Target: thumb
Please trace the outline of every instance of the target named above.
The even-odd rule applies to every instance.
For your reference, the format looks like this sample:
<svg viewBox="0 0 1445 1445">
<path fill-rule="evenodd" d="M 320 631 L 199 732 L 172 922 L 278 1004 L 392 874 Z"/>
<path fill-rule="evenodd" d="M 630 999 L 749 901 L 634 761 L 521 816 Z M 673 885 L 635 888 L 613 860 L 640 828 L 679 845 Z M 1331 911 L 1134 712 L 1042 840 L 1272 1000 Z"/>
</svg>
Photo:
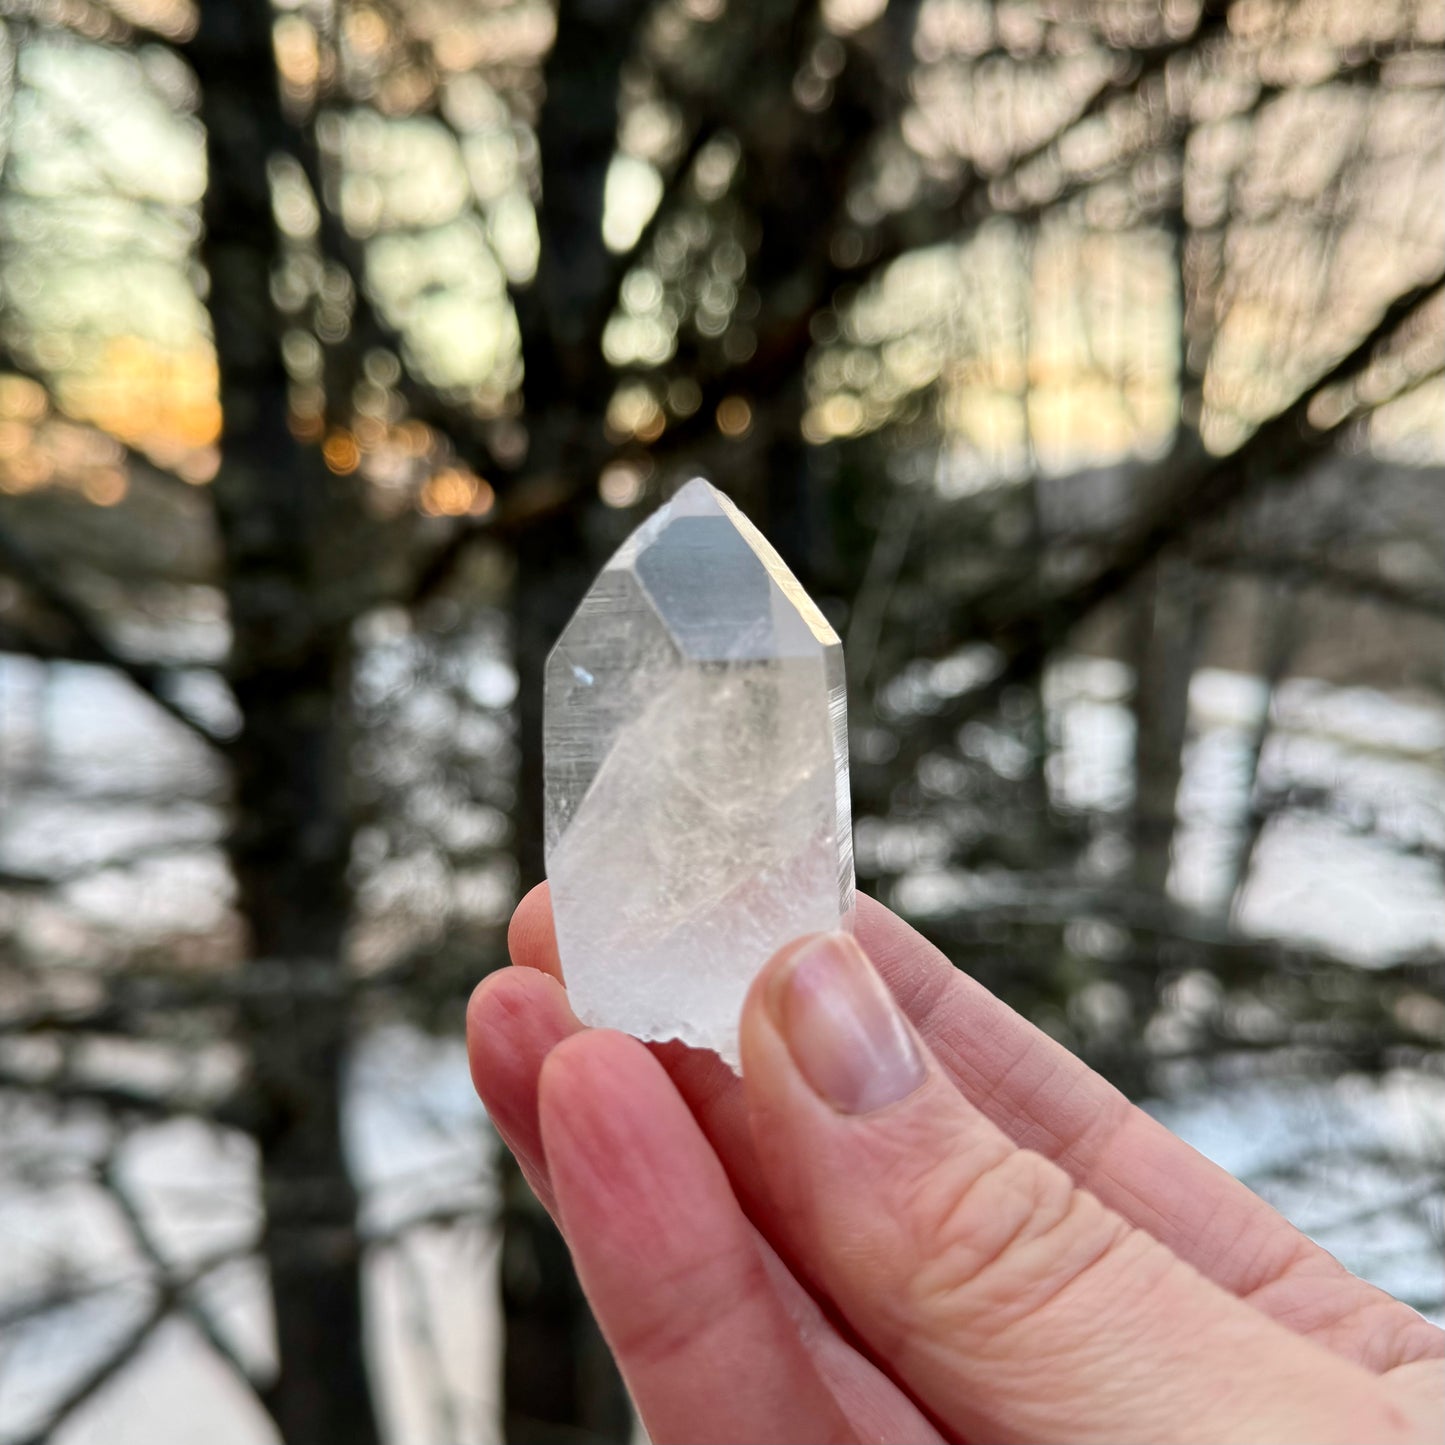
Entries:
<svg viewBox="0 0 1445 1445">
<path fill-rule="evenodd" d="M 999 1440 L 1286 1442 L 1410 1440 L 1412 1425 L 1377 1378 L 1278 1325 L 1197 1274 L 1152 1237 L 1127 1225 L 1044 1157 L 1016 1147 L 948 1082 L 904 1019 L 858 945 L 845 934 L 808 938 L 774 958 L 754 985 L 742 1016 L 742 1070 L 760 1166 L 790 1233 L 781 1243 L 892 1375 L 943 1422 L 966 1437 Z"/>
</svg>

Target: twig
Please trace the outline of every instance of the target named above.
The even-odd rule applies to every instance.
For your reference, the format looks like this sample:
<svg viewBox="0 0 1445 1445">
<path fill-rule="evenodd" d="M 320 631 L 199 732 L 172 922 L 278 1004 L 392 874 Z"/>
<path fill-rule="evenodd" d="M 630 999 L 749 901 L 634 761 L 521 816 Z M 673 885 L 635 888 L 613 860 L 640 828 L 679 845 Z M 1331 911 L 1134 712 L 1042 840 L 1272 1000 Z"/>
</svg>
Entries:
<svg viewBox="0 0 1445 1445">
<path fill-rule="evenodd" d="M 1424 584 L 1414 585 L 1359 568 L 1341 564 L 1316 556 L 1272 551 L 1193 549 L 1191 559 L 1208 570 L 1264 576 L 1300 589 L 1317 588 L 1382 606 L 1392 610 L 1445 620 L 1445 587 Z"/>
<path fill-rule="evenodd" d="M 1267 690 L 1259 713 L 1245 744 L 1247 778 L 1242 789 L 1244 809 L 1239 838 L 1229 862 L 1228 884 L 1219 901 L 1225 917 L 1237 919 L 1269 816 L 1261 801 L 1260 769 L 1274 725 L 1275 703 L 1300 643 L 1302 630 L 1297 595 L 1287 583 L 1275 582 L 1266 626 L 1265 655 L 1261 676 Z"/>
<path fill-rule="evenodd" d="M 26 1435 L 11 1437 L 4 1445 L 43 1445 L 52 1438 L 59 1427 L 136 1358 L 157 1329 L 169 1316 L 190 1289 L 221 1265 L 253 1254 L 249 1246 L 243 1251 L 232 1249 L 205 1257 L 184 1274 L 163 1281 L 148 1312 L 101 1361 L 78 1380 L 52 1410 L 42 1427 Z"/>
<path fill-rule="evenodd" d="M 82 1079 L 58 1073 L 34 1074 L 0 1065 L 0 1089 L 54 1100 L 62 1104 L 83 1103 L 94 1104 L 120 1115 L 137 1115 L 145 1118 L 166 1120 L 178 1117 L 196 1117 L 227 1127 L 245 1129 L 244 1112 L 236 1100 L 228 1098 L 208 1098 L 202 1095 L 164 1094 L 137 1089 L 126 1085 Z"/>
<path fill-rule="evenodd" d="M 115 976 L 104 999 L 75 1006 L 45 1002 L 32 1007 L 0 1010 L 0 1036 L 52 1032 L 106 1031 L 140 1014 L 173 1015 L 179 1010 L 234 1006 L 251 1000 L 300 999 L 347 999 L 412 987 L 436 961 L 436 951 L 419 949 L 374 972 L 340 974 L 325 960 L 295 959 L 265 959 L 245 961 L 223 976 L 203 978 L 160 973 L 120 972 L 126 965 L 123 959 L 106 964 L 106 971 Z M 477 976 L 502 965 L 498 949 L 468 944 Z M 0 1087 L 44 1090 L 48 1082 L 18 1075 L 8 1080 L 0 1073 Z M 95 983 L 97 970 L 89 967 L 79 971 L 86 984 Z M 45 971 L 48 978 L 55 974 L 56 966 Z M 23 874 L 27 885 L 37 881 Z"/>
<path fill-rule="evenodd" d="M 218 846 L 220 839 L 213 837 L 200 837 L 192 839 L 174 840 L 134 849 L 128 853 L 98 858 L 72 868 L 53 873 L 10 869 L 0 865 L 0 887 L 23 889 L 58 887 L 113 869 L 127 869 L 158 860 L 180 856 L 194 857 L 199 850 Z"/>
<path fill-rule="evenodd" d="M 589 344 L 600 350 L 603 331 L 620 298 L 622 284 L 631 270 L 645 259 L 661 227 L 673 214 L 683 189 L 701 152 L 725 128 L 716 116 L 705 116 L 694 128 L 657 204 L 632 245 L 615 259 L 593 323 Z"/>
<path fill-rule="evenodd" d="M 429 1228 L 444 1228 L 467 1223 L 495 1224 L 496 1217 L 483 1201 L 471 1200 L 452 1201 L 418 1212 L 382 1229 L 368 1230 L 363 1235 L 363 1244 L 369 1249 L 391 1247 L 412 1233 Z"/>
<path fill-rule="evenodd" d="M 919 511 L 916 498 L 897 494 L 890 502 L 872 548 L 850 617 L 845 646 L 852 686 L 859 690 L 870 676 L 889 602 L 905 558 Z"/>
<path fill-rule="evenodd" d="M 1237 451 L 1222 457 L 1204 457 L 1191 468 L 1176 454 L 1164 463 L 1165 475 L 1183 469 L 1185 480 L 1164 490 L 1104 560 L 1081 580 L 1039 596 L 1035 570 L 967 600 L 958 609 L 942 643 L 931 653 L 944 656 L 968 636 L 986 638 L 1003 655 L 1003 665 L 989 683 L 962 697 L 945 719 L 950 726 L 992 704 L 1007 687 L 1034 675 L 1052 652 L 1084 618 L 1122 591 L 1167 548 L 1188 538 L 1259 484 L 1277 484 L 1297 476 L 1311 461 L 1326 453 L 1358 413 L 1349 408 L 1320 427 L 1309 420 L 1313 402 L 1322 391 L 1354 379 L 1410 318 L 1442 293 L 1439 275 L 1392 302 L 1372 330 L 1309 389 L 1260 427 Z"/>
<path fill-rule="evenodd" d="M 809 272 L 810 300 L 784 334 L 757 348 L 751 361 L 702 380 L 702 400 L 690 417 L 674 421 L 648 452 L 655 460 L 670 458 L 714 434 L 715 406 L 733 393 L 758 398 L 775 394 L 780 378 L 797 370 L 812 344 L 808 321 L 829 304 L 840 285 L 861 284 L 910 249 L 958 238 L 967 218 L 974 222 L 988 188 L 1048 154 L 1068 134 L 1108 105 L 1140 94 L 1156 81 L 1168 59 L 1212 35 L 1218 24 L 1211 14 L 1224 6 L 1211 4 L 1206 21 L 1194 34 L 1150 53 L 1138 71 L 1104 84 L 1059 129 L 1016 157 L 1008 174 L 989 177 L 971 174 L 951 207 L 941 207 L 928 214 L 895 218 L 873 248 L 855 262 L 844 263 L 829 255 L 818 265 L 797 268 Z M 484 519 L 461 523 L 422 566 L 404 603 L 414 607 L 445 589 L 473 547 L 484 537 L 514 535 L 546 523 L 571 507 L 594 479 L 596 469 L 584 468 L 569 478 L 532 474 L 518 477 L 501 495 L 496 511 Z M 689 151 L 617 279 L 642 255 L 642 245 L 671 209 L 676 188 L 682 184 L 695 154 L 723 126 L 704 123 L 694 132 Z M 629 447 L 627 443 L 600 451 L 597 468 Z M 820 218 L 819 235 L 826 240 L 834 228 L 828 218 Z M 795 27 L 795 37 L 807 38 L 806 27 Z"/>
<path fill-rule="evenodd" d="M 171 717 L 214 748 L 223 749 L 228 741 L 168 696 L 165 685 L 173 678 L 170 669 L 123 656 L 110 642 L 85 605 L 48 572 L 46 568 L 17 537 L 0 526 L 0 567 L 12 574 L 66 622 L 78 641 L 75 656 L 80 660 L 109 667 L 120 673 Z"/>
<path fill-rule="evenodd" d="M 125 1183 L 113 1154 L 100 1171 L 100 1181 L 115 1203 L 137 1247 L 163 1281 L 173 1277 L 171 1267 L 164 1257 L 145 1222 L 138 1204 Z M 232 1370 L 241 1382 L 261 1395 L 258 1384 L 222 1333 L 202 1302 L 190 1296 L 189 1291 L 178 1291 L 180 1308 L 202 1333 L 215 1352 Z"/>
<path fill-rule="evenodd" d="M 44 1445 L 53 1438 L 60 1426 L 133 1361 L 171 1312 L 174 1301 L 169 1291 L 161 1291 L 146 1314 L 105 1358 L 82 1377 L 51 1412 L 44 1425 L 32 1434 L 12 1438 L 6 1445 Z"/>
<path fill-rule="evenodd" d="M 1215 954 L 1218 959 L 1269 953 L 1280 975 L 1317 977 L 1330 972 L 1357 980 L 1379 998 L 1388 983 L 1417 988 L 1445 981 L 1445 952 L 1431 951 L 1396 962 L 1368 969 L 1287 938 L 1245 935 L 1222 920 L 1183 907 L 1150 891 L 1064 882 L 1034 886 L 1001 883 L 990 896 L 957 903 L 946 917 L 916 919 L 915 924 L 922 932 L 957 945 L 974 946 L 983 930 L 998 925 L 1052 928 L 1084 918 L 1107 919 L 1135 931 L 1198 946 Z"/>
</svg>

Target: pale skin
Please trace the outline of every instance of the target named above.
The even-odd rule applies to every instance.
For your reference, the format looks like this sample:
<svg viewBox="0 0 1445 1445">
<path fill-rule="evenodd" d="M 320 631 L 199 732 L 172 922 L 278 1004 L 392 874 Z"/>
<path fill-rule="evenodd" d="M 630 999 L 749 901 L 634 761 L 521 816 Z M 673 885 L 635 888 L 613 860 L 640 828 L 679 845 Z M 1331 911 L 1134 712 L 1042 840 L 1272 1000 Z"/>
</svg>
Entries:
<svg viewBox="0 0 1445 1445">
<path fill-rule="evenodd" d="M 742 1015 L 742 1080 L 710 1054 L 582 1027 L 567 1007 L 545 884 L 520 905 L 509 933 L 513 964 L 480 984 L 468 1010 L 469 1051 L 476 1088 L 532 1186 L 565 1233 L 586 1292 L 654 1442 L 864 1442 L 1008 1441 L 1193 1442 L 1437 1442 L 1445 1437 L 1445 1332 L 1345 1270 L 1258 1198 L 1130 1104 L 1107 1083 L 977 985 L 881 905 L 860 897 L 855 937 L 820 935 L 785 947 L 754 982 Z"/>
</svg>

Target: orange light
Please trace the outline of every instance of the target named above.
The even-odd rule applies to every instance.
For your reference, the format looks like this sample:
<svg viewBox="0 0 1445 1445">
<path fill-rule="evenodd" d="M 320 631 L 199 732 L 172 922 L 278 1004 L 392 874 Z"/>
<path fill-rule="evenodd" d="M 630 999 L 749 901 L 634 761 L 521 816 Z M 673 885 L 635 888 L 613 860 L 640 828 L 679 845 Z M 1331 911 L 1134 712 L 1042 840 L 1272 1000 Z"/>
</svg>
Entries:
<svg viewBox="0 0 1445 1445">
<path fill-rule="evenodd" d="M 0 377 L 0 416 L 34 421 L 44 416 L 49 408 L 48 397 L 43 387 L 32 379 L 14 375 Z"/>
<path fill-rule="evenodd" d="M 108 342 L 96 369 L 70 375 L 60 381 L 59 405 L 76 418 L 90 421 L 108 433 L 156 455 L 163 448 L 183 451 L 217 443 L 222 428 L 215 351 L 206 343 L 179 349 L 163 348 L 136 336 L 119 336 Z"/>
<path fill-rule="evenodd" d="M 495 502 L 495 493 L 493 487 L 483 479 L 477 479 L 475 492 L 471 503 L 468 509 L 469 514 L 475 517 L 485 515 L 490 512 Z"/>
<path fill-rule="evenodd" d="M 54 472 L 53 462 L 48 456 L 38 453 L 32 449 L 10 461 L 7 470 L 7 490 L 18 493 L 28 491 L 44 485 L 50 481 Z"/>
<path fill-rule="evenodd" d="M 425 423 L 415 420 L 411 420 L 394 429 L 393 435 L 397 443 L 406 454 L 415 457 L 425 456 L 432 448 L 433 436 L 431 430 Z"/>
<path fill-rule="evenodd" d="M 486 502 L 480 509 L 483 513 L 491 506 L 492 490 L 488 484 L 457 468 L 444 468 L 433 475 L 422 488 L 418 505 L 425 514 L 435 516 L 460 516 L 473 511 L 485 491 Z"/>
<path fill-rule="evenodd" d="M 381 51 L 389 39 L 387 23 L 375 10 L 363 9 L 350 14 L 344 23 L 344 28 L 347 42 L 359 55 L 372 56 Z"/>
<path fill-rule="evenodd" d="M 273 30 L 273 48 L 278 68 L 287 87 L 297 92 L 308 93 L 317 82 L 320 66 L 319 41 L 315 30 L 303 16 L 285 15 L 278 20 Z"/>
<path fill-rule="evenodd" d="M 10 457 L 18 455 L 28 448 L 33 440 L 33 433 L 30 427 L 21 422 L 11 421 L 0 422 L 0 457 Z"/>
<path fill-rule="evenodd" d="M 93 473 L 85 479 L 82 488 L 84 494 L 89 501 L 101 507 L 111 507 L 123 500 L 128 490 L 127 478 L 120 471 L 107 469 Z"/>
<path fill-rule="evenodd" d="M 360 449 L 351 433 L 343 429 L 338 429 L 328 436 L 322 448 L 324 462 L 332 472 L 341 475 L 348 475 L 355 471 L 360 463 L 361 455 Z"/>
</svg>

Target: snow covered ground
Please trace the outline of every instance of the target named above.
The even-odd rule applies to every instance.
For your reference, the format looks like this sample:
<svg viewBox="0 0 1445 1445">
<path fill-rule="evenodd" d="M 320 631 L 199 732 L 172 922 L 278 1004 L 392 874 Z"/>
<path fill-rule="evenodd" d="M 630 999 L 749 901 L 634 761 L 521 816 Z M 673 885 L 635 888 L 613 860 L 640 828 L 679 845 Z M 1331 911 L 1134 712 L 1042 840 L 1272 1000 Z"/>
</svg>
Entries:
<svg viewBox="0 0 1445 1445">
<path fill-rule="evenodd" d="M 211 939 L 226 916 L 230 888 L 217 845 L 222 826 L 220 783 L 208 760 L 116 679 L 86 667 L 54 667 L 44 683 L 35 664 L 0 656 L 0 870 L 73 880 L 0 913 L 0 930 L 52 956 L 97 963 L 110 928 Z M 352 1064 L 347 1141 L 364 1202 L 370 1332 L 390 1439 L 408 1445 L 460 1445 L 497 1439 L 498 1347 L 491 1157 L 495 1143 L 471 1089 L 460 1042 L 389 1024 L 367 1037 Z M 193 1119 L 138 1130 L 112 1159 L 100 1121 L 77 1111 L 61 1125 L 31 1102 L 12 1097 L 0 1115 L 0 1441 L 43 1419 L 47 1402 L 145 1317 L 154 1300 L 143 1284 L 146 1265 L 96 1171 L 113 1170 L 176 1270 L 246 1247 L 259 1219 L 250 1147 Z M 1445 877 L 1425 852 L 1445 848 L 1445 710 L 1422 700 L 1292 681 L 1277 695 L 1262 773 L 1274 784 L 1328 789 L 1337 802 L 1328 815 L 1267 827 L 1237 911 L 1241 926 L 1265 936 L 1303 939 L 1368 967 L 1445 945 Z M 1409 1298 L 1440 1274 L 1441 1218 L 1404 1217 L 1383 1205 L 1424 1182 L 1445 1148 L 1445 1080 L 1404 1072 L 1305 1085 L 1246 1082 L 1156 1104 L 1158 1115 L 1197 1147 L 1257 1187 L 1360 1273 Z M 182 1314 L 156 1333 L 130 1366 L 77 1413 L 59 1438 L 67 1445 L 181 1445 L 204 1423 L 208 1445 L 254 1445 L 275 1435 L 195 1321 Z M 1249 741 L 1268 697 L 1256 679 L 1207 670 L 1196 676 L 1170 891 L 1182 902 L 1217 909 L 1221 873 L 1243 817 Z M 1128 796 L 1132 745 L 1125 673 L 1113 662 L 1077 659 L 1052 677 L 1056 745 L 1048 775 L 1057 802 L 1089 810 Z M 265 1283 L 253 1261 L 220 1263 L 196 1288 L 212 1326 L 242 1364 L 263 1364 L 270 1348 Z M 32 1313 L 30 1303 L 58 1290 L 70 1292 L 66 1307 Z M 437 1224 L 400 1232 L 407 1220 L 438 1216 Z M 223 1043 L 205 1067 L 229 1067 Z"/>
</svg>

